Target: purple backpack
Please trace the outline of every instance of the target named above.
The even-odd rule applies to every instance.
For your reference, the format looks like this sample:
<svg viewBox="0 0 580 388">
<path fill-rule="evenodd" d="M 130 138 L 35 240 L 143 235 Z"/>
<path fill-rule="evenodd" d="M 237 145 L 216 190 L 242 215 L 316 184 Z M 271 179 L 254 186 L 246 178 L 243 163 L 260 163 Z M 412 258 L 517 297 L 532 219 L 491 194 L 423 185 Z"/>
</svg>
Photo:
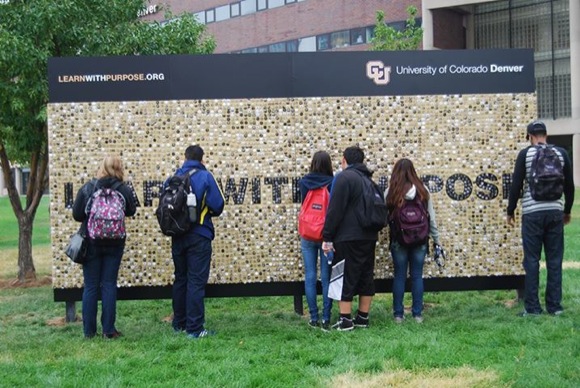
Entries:
<svg viewBox="0 0 580 388">
<path fill-rule="evenodd" d="M 418 195 L 412 200 L 405 200 L 401 207 L 394 210 L 391 219 L 391 227 L 395 238 L 402 246 L 411 247 L 421 245 L 427 242 L 429 235 L 429 215 L 424 204 L 420 199 Z"/>
<path fill-rule="evenodd" d="M 114 187 L 110 188 L 100 188 L 95 191 L 88 202 L 87 207 L 91 206 L 88 215 L 87 229 L 89 238 L 94 239 L 124 239 L 126 235 L 125 224 L 125 198 Z"/>
</svg>

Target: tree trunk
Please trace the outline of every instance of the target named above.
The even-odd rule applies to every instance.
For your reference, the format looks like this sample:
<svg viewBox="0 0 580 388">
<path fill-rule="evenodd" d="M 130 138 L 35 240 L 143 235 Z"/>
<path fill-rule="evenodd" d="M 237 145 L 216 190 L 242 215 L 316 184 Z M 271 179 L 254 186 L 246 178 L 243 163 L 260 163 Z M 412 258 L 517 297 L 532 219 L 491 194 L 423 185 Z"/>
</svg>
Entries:
<svg viewBox="0 0 580 388">
<path fill-rule="evenodd" d="M 36 280 L 36 272 L 32 255 L 32 240 L 33 218 L 29 216 L 27 212 L 24 212 L 18 220 L 19 226 L 19 239 L 18 262 L 19 271 L 18 272 L 18 281 L 22 283 Z"/>
<path fill-rule="evenodd" d="M 10 168 L 10 164 L 6 149 L 0 137 L 0 167 L 3 171 L 5 183 L 12 208 L 19 224 L 18 281 L 22 283 L 27 281 L 36 280 L 36 271 L 33 263 L 32 250 L 32 239 L 33 223 L 47 180 L 46 178 L 48 170 L 48 151 L 46 142 L 42 145 L 41 149 L 36 150 L 31 153 L 30 162 L 30 175 L 26 197 L 26 206 L 23 208 L 19 194 L 15 186 L 15 182 L 11 179 Z M 46 138 L 47 127 L 44 123 L 40 129 L 41 134 L 44 133 Z"/>
</svg>

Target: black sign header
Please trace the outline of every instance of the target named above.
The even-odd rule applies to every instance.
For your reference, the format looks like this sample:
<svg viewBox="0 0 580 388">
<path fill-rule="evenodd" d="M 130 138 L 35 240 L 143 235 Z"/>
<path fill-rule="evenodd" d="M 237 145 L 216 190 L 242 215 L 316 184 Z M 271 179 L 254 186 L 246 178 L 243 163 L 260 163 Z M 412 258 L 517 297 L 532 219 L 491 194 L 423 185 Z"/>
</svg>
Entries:
<svg viewBox="0 0 580 388">
<path fill-rule="evenodd" d="M 203 99 L 246 98 L 273 98 L 351 96 L 459 94 L 517 93 L 535 92 L 533 49 L 496 49 L 487 50 L 347 52 L 189 55 L 50 58 L 49 63 L 49 98 L 51 103 L 66 102 Z"/>
</svg>

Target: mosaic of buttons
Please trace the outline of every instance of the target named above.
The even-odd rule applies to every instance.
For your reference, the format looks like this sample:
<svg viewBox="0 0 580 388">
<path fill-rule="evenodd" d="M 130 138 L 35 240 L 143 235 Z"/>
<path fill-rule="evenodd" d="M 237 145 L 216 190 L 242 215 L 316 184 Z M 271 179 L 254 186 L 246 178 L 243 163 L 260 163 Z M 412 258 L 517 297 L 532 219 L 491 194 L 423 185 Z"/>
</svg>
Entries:
<svg viewBox="0 0 580 388">
<path fill-rule="evenodd" d="M 424 277 L 460 277 L 522 274 L 520 231 L 505 224 L 505 213 L 510 177 L 518 150 L 525 146 L 525 125 L 535 117 L 536 94 L 486 94 L 481 95 L 413 96 L 214 100 L 70 103 L 49 105 L 50 204 L 53 257 L 53 288 L 82 288 L 82 269 L 67 258 L 63 251 L 70 236 L 80 225 L 73 220 L 70 206 L 79 188 L 94 175 L 101 160 L 106 154 L 119 154 L 124 162 L 127 180 L 134 189 L 139 205 L 135 217 L 127 219 L 128 238 L 119 276 L 120 287 L 168 285 L 172 283 L 173 271 L 169 239 L 160 233 L 154 214 L 160 185 L 183 161 L 185 148 L 192 143 L 204 147 L 206 165 L 221 186 L 226 198 L 226 207 L 221 217 L 214 219 L 216 228 L 210 277 L 210 284 L 231 284 L 303 280 L 303 267 L 297 230 L 297 216 L 300 206 L 298 179 L 307 173 L 313 152 L 326 149 L 332 157 L 334 170 L 338 170 L 342 153 L 346 147 L 357 144 L 364 150 L 367 164 L 374 172 L 373 178 L 385 188 L 395 160 L 410 157 L 432 193 L 442 244 L 447 252 L 447 261 L 441 269 L 428 256 L 424 272 Z M 388 248 L 388 232 L 382 232 L 376 251 L 376 278 L 393 277 L 393 268 Z"/>
</svg>

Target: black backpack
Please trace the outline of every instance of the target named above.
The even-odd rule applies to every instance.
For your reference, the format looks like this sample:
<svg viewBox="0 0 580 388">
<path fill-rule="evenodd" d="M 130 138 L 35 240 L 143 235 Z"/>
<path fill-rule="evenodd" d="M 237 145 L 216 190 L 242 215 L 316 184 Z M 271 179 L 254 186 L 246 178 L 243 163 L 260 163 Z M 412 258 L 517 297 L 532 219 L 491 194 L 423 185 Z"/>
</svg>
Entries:
<svg viewBox="0 0 580 388">
<path fill-rule="evenodd" d="M 537 201 L 554 201 L 561 198 L 564 190 L 564 180 L 563 165 L 558 154 L 552 145 L 541 145 L 535 146 L 536 153 L 532 160 L 528 181 L 532 198 Z"/>
<path fill-rule="evenodd" d="M 380 188 L 371 178 L 357 171 L 357 173 L 361 176 L 362 186 L 362 211 L 357 214 L 359 223 L 363 229 L 371 230 L 378 232 L 388 225 L 388 212 L 385 200 Z"/>
<path fill-rule="evenodd" d="M 156 215 L 162 234 L 169 236 L 177 236 L 185 234 L 191 227 L 187 203 L 187 196 L 191 190 L 191 176 L 197 172 L 197 169 L 193 169 L 183 176 L 177 175 L 172 176 L 168 181 L 166 186 L 160 194 L 158 206 L 156 210 Z"/>
</svg>

